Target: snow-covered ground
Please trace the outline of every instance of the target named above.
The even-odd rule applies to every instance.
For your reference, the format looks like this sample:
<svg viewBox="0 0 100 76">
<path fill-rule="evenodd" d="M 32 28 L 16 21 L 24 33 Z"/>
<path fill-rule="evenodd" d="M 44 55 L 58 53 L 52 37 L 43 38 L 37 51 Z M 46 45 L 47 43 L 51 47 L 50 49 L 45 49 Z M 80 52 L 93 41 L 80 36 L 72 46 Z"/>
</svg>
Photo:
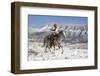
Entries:
<svg viewBox="0 0 100 76">
<path fill-rule="evenodd" d="M 55 52 L 53 48 L 50 50 L 53 52 L 50 52 L 49 48 L 47 51 L 49 52 L 45 52 L 45 47 L 43 47 L 43 43 L 41 42 L 29 42 L 28 55 L 28 60 L 31 61 L 46 60 L 56 60 L 60 59 L 58 60 L 63 59 L 74 59 L 87 58 L 88 56 L 88 50 L 87 46 L 88 44 L 87 43 L 83 43 L 71 44 L 72 43 L 64 44 L 65 43 L 62 44 L 64 52 L 63 53 L 62 55 L 61 51 L 62 53 L 62 49 L 58 49 L 56 48 Z"/>
<path fill-rule="evenodd" d="M 59 25 L 57 26 L 61 27 L 59 31 L 62 30 L 63 30 L 63 32 L 65 36 L 64 40 L 62 37 L 63 41 L 63 43 L 61 43 L 63 47 L 64 52 L 63 53 L 62 55 L 61 51 L 62 53 L 62 49 L 58 49 L 56 48 L 55 52 L 53 48 L 50 50 L 53 52 L 50 52 L 49 48 L 47 51 L 49 52 L 45 52 L 45 47 L 43 47 L 43 41 L 45 37 L 51 34 L 51 32 L 50 28 L 54 27 L 51 25 L 44 25 L 43 27 L 39 28 L 29 27 L 28 38 L 29 42 L 28 40 L 28 60 L 31 61 L 46 60 L 50 60 L 65 59 L 74 59 L 87 58 L 88 56 L 88 26 L 86 25 L 78 25 L 72 24 L 74 25 Z"/>
</svg>

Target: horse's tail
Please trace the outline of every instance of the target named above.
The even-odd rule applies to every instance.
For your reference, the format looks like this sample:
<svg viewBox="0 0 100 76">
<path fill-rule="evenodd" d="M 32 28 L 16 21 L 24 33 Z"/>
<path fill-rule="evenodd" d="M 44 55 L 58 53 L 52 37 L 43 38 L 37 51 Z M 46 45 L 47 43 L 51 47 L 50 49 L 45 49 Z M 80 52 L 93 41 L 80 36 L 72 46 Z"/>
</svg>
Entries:
<svg viewBox="0 0 100 76">
<path fill-rule="evenodd" d="M 46 42 L 45 38 L 44 38 L 42 47 L 43 46 L 44 47 Z"/>
<path fill-rule="evenodd" d="M 43 41 L 43 47 L 46 45 L 47 41 L 47 36 L 46 36 Z"/>
</svg>

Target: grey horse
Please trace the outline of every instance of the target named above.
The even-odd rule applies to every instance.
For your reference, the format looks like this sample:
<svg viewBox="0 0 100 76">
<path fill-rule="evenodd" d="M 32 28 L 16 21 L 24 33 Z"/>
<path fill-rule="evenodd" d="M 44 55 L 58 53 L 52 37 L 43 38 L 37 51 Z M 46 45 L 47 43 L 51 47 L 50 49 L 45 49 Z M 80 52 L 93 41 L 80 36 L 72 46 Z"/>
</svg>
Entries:
<svg viewBox="0 0 100 76">
<path fill-rule="evenodd" d="M 55 52 L 55 48 L 58 47 L 59 50 L 61 47 L 62 51 L 62 55 L 63 53 L 64 49 L 63 51 L 63 46 L 61 44 L 62 41 L 65 37 L 64 33 L 62 32 L 64 31 L 59 31 L 59 33 L 54 35 L 53 33 L 49 35 L 47 35 L 44 39 L 43 46 L 45 46 L 45 51 L 46 53 L 48 48 L 49 49 L 51 53 L 51 48 L 53 48 Z"/>
</svg>

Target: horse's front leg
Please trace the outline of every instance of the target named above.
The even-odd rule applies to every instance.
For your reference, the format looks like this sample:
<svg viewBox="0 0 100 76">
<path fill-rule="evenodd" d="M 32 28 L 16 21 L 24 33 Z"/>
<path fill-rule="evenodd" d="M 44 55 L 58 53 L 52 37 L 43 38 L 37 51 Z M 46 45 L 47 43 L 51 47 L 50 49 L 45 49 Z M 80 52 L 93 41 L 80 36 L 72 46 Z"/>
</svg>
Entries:
<svg viewBox="0 0 100 76">
<path fill-rule="evenodd" d="M 47 50 L 48 46 L 46 46 L 45 49 L 45 51 L 43 52 L 47 53 L 48 51 Z"/>
<path fill-rule="evenodd" d="M 57 40 L 57 45 L 59 50 L 61 46 L 59 42 Z"/>
<path fill-rule="evenodd" d="M 48 48 L 50 52 L 52 52 L 50 47 Z"/>
<path fill-rule="evenodd" d="M 62 51 L 62 55 L 64 51 L 62 46 L 61 45 Z"/>
<path fill-rule="evenodd" d="M 63 54 L 64 50 L 63 51 L 63 47 L 58 41 L 58 46 L 60 50 L 61 47 L 62 51 L 61 53 Z"/>
</svg>

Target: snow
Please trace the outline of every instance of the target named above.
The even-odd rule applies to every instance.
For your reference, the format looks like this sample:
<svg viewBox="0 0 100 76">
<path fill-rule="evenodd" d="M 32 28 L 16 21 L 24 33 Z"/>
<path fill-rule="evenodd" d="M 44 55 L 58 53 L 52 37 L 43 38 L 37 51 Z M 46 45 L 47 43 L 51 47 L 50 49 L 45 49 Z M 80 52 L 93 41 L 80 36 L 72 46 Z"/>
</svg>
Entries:
<svg viewBox="0 0 100 76">
<path fill-rule="evenodd" d="M 64 59 L 74 59 L 87 58 L 88 56 L 88 49 L 87 48 L 83 48 L 85 46 L 86 47 L 87 45 L 87 43 L 73 44 L 63 44 L 63 47 L 64 51 L 62 55 L 61 51 L 62 53 L 62 49 L 58 49 L 56 48 L 55 52 L 53 48 L 50 50 L 53 52 L 50 52 L 48 48 L 47 52 L 45 52 L 45 47 L 41 46 L 43 45 L 43 43 L 33 42 L 29 44 L 28 56 L 28 60 L 31 61 L 46 60 L 57 60 L 61 59 L 59 60 Z M 32 52 L 29 52 L 30 51 Z"/>
<path fill-rule="evenodd" d="M 29 27 L 28 44 L 29 48 L 28 46 L 28 60 L 31 61 L 46 60 L 52 60 L 67 59 L 77 59 L 84 58 L 88 58 L 88 29 L 87 25 L 65 25 L 67 26 L 63 25 L 63 27 L 61 24 L 61 26 L 63 30 L 64 35 L 65 33 L 65 38 L 63 39 L 63 43 L 60 44 L 62 45 L 64 50 L 63 54 L 61 53 L 62 51 L 62 49 L 57 49 L 57 46 L 55 51 L 52 47 L 51 50 L 52 51 L 51 53 L 49 49 L 46 50 L 48 52 L 45 52 L 45 46 L 44 48 L 43 46 L 43 42 L 44 38 L 48 35 L 50 35 L 50 28 L 53 26 L 49 24 L 45 24 L 47 25 L 42 26 L 44 27 L 38 28 Z"/>
</svg>

